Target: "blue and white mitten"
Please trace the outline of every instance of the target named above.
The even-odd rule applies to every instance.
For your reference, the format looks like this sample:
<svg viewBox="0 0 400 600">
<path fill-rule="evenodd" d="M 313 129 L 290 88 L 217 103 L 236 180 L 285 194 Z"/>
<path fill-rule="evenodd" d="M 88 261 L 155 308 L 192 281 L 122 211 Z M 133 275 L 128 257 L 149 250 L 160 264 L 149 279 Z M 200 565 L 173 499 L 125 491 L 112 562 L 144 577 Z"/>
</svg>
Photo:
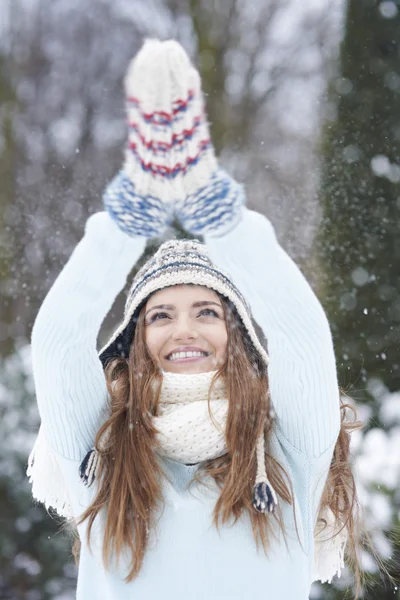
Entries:
<svg viewBox="0 0 400 600">
<path fill-rule="evenodd" d="M 162 43 L 155 40 L 147 40 L 130 64 L 125 79 L 125 87 L 128 130 L 128 137 L 123 168 L 108 185 L 103 196 L 104 207 L 120 228 L 128 234 L 143 236 L 149 238 L 160 236 L 172 221 L 174 216 L 174 193 L 170 167 L 171 159 L 170 155 L 173 142 L 172 136 L 171 119 L 172 111 L 168 57 Z"/>
</svg>

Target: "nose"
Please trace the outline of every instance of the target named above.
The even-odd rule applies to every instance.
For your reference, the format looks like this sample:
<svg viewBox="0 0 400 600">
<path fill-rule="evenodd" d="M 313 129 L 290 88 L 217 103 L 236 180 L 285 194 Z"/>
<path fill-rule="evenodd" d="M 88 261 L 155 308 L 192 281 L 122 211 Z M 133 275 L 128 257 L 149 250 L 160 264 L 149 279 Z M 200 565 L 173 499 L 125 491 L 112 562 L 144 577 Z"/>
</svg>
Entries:
<svg viewBox="0 0 400 600">
<path fill-rule="evenodd" d="M 197 339 L 198 335 L 195 326 L 193 322 L 188 316 L 182 315 L 176 321 L 175 327 L 172 335 L 172 339 L 174 340 L 193 339 Z"/>
</svg>

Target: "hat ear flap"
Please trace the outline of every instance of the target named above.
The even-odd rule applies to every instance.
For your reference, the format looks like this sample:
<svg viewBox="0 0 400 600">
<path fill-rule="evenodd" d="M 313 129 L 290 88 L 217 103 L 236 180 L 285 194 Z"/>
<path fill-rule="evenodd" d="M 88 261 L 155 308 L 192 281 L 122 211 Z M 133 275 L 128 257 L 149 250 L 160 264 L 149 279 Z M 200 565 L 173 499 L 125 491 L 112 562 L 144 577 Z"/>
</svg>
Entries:
<svg viewBox="0 0 400 600">
<path fill-rule="evenodd" d="M 129 350 L 126 354 L 125 341 L 125 330 L 123 330 L 116 338 L 99 356 L 99 357 L 104 369 L 109 361 L 110 360 L 119 357 L 126 358 L 129 354 Z"/>
<path fill-rule="evenodd" d="M 269 355 L 268 346 L 268 341 L 265 335 L 263 330 L 260 326 L 255 320 L 253 316 L 251 316 L 251 322 L 253 326 L 253 328 L 262 347 L 265 351 L 267 355 Z"/>
<path fill-rule="evenodd" d="M 237 320 L 239 324 L 240 329 L 246 348 L 250 354 L 255 354 L 263 365 L 267 366 L 268 364 L 258 348 L 256 346 L 244 322 L 232 300 L 223 294 L 218 294 L 222 296 Z M 255 335 L 259 343 L 260 347 L 264 350 L 266 355 L 268 355 L 268 344 L 267 339 L 262 329 L 251 314 L 250 321 Z"/>
<path fill-rule="evenodd" d="M 137 309 L 127 325 L 107 347 L 99 356 L 99 357 L 104 369 L 109 361 L 109 360 L 120 357 L 125 358 L 129 357 L 130 348 L 135 332 L 139 310 Z"/>
</svg>

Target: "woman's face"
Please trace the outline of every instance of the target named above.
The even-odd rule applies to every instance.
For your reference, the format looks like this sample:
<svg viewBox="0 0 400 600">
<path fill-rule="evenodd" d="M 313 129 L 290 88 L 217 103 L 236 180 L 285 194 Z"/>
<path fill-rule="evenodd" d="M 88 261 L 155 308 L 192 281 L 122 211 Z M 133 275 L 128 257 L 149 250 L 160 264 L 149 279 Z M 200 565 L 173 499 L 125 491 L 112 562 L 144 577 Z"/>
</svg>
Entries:
<svg viewBox="0 0 400 600">
<path fill-rule="evenodd" d="M 147 302 L 144 308 L 145 314 L 145 338 L 148 350 L 153 358 L 164 371 L 179 373 L 202 373 L 218 369 L 225 362 L 227 347 L 227 330 L 223 307 L 217 294 L 212 290 L 204 286 L 184 285 L 175 285 L 155 292 Z M 188 356 L 181 353 L 186 351 L 193 354 Z"/>
</svg>

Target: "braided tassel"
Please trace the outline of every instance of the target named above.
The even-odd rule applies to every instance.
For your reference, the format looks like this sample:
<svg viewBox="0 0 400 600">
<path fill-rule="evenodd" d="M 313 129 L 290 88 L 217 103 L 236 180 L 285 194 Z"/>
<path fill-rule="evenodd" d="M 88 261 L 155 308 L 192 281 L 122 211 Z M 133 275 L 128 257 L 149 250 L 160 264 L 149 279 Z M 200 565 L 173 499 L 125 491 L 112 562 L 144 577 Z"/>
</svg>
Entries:
<svg viewBox="0 0 400 600">
<path fill-rule="evenodd" d="M 99 465 L 99 455 L 96 449 L 92 449 L 87 453 L 80 466 L 79 469 L 80 478 L 87 487 L 91 486 L 95 480 Z"/>
<path fill-rule="evenodd" d="M 270 512 L 274 512 L 275 508 L 278 504 L 277 496 L 275 491 L 268 479 L 266 471 L 265 460 L 264 429 L 257 439 L 257 446 L 256 450 L 257 454 L 257 471 L 255 483 L 253 491 L 253 507 L 259 512 L 263 514 Z"/>
</svg>

